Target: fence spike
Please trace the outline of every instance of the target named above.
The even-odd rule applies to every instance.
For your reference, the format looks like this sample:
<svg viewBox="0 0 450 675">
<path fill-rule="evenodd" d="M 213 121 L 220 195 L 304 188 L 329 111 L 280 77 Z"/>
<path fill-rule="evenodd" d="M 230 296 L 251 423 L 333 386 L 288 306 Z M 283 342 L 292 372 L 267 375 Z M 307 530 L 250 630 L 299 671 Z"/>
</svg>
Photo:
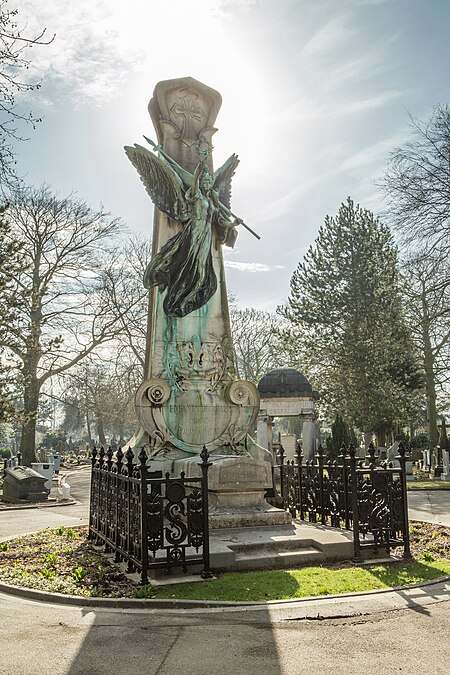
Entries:
<svg viewBox="0 0 450 675">
<path fill-rule="evenodd" d="M 138 456 L 138 458 L 143 466 L 145 466 L 147 461 L 147 454 L 143 445 Z"/>
<path fill-rule="evenodd" d="M 121 466 L 122 462 L 124 454 L 121 447 L 119 445 L 118 451 L 117 449 L 116 456 L 117 464 Z"/>
<path fill-rule="evenodd" d="M 204 464 L 208 462 L 209 458 L 209 454 L 206 445 L 203 445 L 202 452 L 201 450 L 200 457 L 201 459 Z"/>
</svg>

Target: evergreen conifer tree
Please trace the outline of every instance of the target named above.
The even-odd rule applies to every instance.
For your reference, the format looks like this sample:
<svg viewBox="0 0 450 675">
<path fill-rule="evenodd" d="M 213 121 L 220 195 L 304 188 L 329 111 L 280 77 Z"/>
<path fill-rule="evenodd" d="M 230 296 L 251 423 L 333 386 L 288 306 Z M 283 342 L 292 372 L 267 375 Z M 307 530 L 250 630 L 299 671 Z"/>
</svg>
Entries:
<svg viewBox="0 0 450 675">
<path fill-rule="evenodd" d="M 367 445 L 371 435 L 375 431 L 384 441 L 384 434 L 397 423 L 407 421 L 410 407 L 421 384 L 421 378 L 412 344 L 404 321 L 397 266 L 397 251 L 389 231 L 371 212 L 361 208 L 349 198 L 342 204 L 336 217 L 327 216 L 315 242 L 293 274 L 288 304 L 279 310 L 289 323 L 282 333 L 283 346 L 301 363 L 329 411 L 341 410 L 348 423 L 364 430 Z"/>
</svg>

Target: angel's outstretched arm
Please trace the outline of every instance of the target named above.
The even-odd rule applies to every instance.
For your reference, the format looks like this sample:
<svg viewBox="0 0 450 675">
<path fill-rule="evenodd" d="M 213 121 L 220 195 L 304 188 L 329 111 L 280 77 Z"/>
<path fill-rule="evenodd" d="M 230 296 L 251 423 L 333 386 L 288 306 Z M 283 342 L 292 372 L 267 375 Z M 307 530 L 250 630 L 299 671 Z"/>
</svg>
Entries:
<svg viewBox="0 0 450 675">
<path fill-rule="evenodd" d="M 155 144 L 152 140 L 148 138 L 144 135 L 145 140 L 153 147 L 154 151 L 159 153 L 160 158 L 162 158 L 178 175 L 181 179 L 185 185 L 186 189 L 191 186 L 192 180 L 192 174 L 179 165 L 176 161 L 165 152 L 160 145 Z"/>
<path fill-rule="evenodd" d="M 189 200 L 193 199 L 199 191 L 200 187 L 200 180 L 204 170 L 206 160 L 202 159 L 197 165 L 196 169 L 195 169 L 193 177 L 192 184 L 190 188 L 186 194 L 186 199 Z"/>
</svg>

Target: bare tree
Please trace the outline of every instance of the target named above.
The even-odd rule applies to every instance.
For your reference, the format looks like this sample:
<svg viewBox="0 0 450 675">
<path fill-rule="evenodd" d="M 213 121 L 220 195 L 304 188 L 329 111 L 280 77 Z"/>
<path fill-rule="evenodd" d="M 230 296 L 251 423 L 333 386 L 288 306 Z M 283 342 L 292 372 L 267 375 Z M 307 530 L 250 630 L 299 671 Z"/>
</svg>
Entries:
<svg viewBox="0 0 450 675">
<path fill-rule="evenodd" d="M 269 313 L 252 308 L 238 309 L 233 301 L 230 304 L 230 314 L 233 342 L 235 352 L 237 372 L 239 377 L 256 383 L 270 370 L 285 364 L 281 355 L 277 348 L 277 338 L 274 328 L 280 321 L 277 317 Z"/>
<path fill-rule="evenodd" d="M 36 419 L 42 387 L 47 381 L 71 369 L 100 346 L 113 339 L 121 331 L 121 326 L 111 312 L 110 300 L 105 290 L 104 251 L 121 229 L 119 221 L 110 218 L 103 210 L 95 211 L 72 196 L 57 199 L 47 186 L 39 189 L 20 189 L 14 194 L 7 211 L 11 226 L 10 236 L 22 241 L 27 263 L 8 292 L 16 299 L 16 316 L 14 322 L 0 325 L 0 344 L 15 363 L 20 374 L 23 393 L 24 422 L 20 449 L 27 464 L 34 460 Z M 125 314 L 127 309 L 124 305 L 120 311 Z"/>
<path fill-rule="evenodd" d="M 424 123 L 411 117 L 413 133 L 411 140 L 392 152 L 388 168 L 382 183 L 389 204 L 388 217 L 401 233 L 404 242 L 409 248 L 413 244 L 447 255 L 450 245 L 450 107 L 446 105 L 439 105 L 434 110 L 428 122 Z"/>
<path fill-rule="evenodd" d="M 448 386 L 450 375 L 450 279 L 446 266 L 442 265 L 440 260 L 427 256 L 416 256 L 407 262 L 404 277 L 405 283 L 404 287 L 406 316 L 420 355 L 424 374 L 427 410 L 427 434 L 432 447 L 438 443 L 437 417 L 439 396 L 448 395 Z"/>
<path fill-rule="evenodd" d="M 146 336 L 147 330 L 149 293 L 143 284 L 143 276 L 151 257 L 151 241 L 138 235 L 133 235 L 125 242 L 123 247 L 111 256 L 108 266 L 105 270 L 105 291 L 107 295 L 111 313 L 121 327 L 120 333 L 116 343 L 116 372 L 119 377 L 131 378 L 131 384 L 142 381 L 146 354 Z M 125 315 L 123 311 L 124 306 L 128 307 Z"/>
<path fill-rule="evenodd" d="M 65 407 L 69 414 L 65 415 L 65 427 L 70 426 L 70 420 L 75 421 L 77 426 L 86 428 L 90 442 L 98 441 L 101 445 L 105 446 L 107 442 L 107 436 L 117 435 L 121 443 L 134 431 L 136 424 L 136 419 L 134 411 L 134 390 L 129 388 L 127 381 L 117 378 L 113 361 L 99 360 L 96 356 L 87 358 L 64 379 L 64 401 Z"/>
<path fill-rule="evenodd" d="M 26 26 L 21 27 L 18 22 L 18 9 L 8 9 L 7 0 L 0 0 L 0 175 L 5 183 L 13 174 L 14 155 L 12 142 L 24 139 L 19 130 L 23 124 L 34 126 L 42 120 L 29 112 L 24 112 L 18 103 L 18 96 L 40 88 L 41 81 L 31 81 L 25 76 L 30 63 L 26 55 L 29 48 L 36 45 L 47 45 L 53 40 L 54 36 L 49 40 L 44 39 L 46 29 L 35 35 L 27 34 Z"/>
</svg>

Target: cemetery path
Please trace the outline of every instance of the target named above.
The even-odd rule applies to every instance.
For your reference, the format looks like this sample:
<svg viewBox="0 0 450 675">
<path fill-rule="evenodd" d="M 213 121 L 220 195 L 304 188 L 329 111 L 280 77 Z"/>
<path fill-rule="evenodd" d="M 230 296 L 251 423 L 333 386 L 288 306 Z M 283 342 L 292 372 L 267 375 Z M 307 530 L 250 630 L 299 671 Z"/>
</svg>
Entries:
<svg viewBox="0 0 450 675">
<path fill-rule="evenodd" d="M 15 535 L 31 533 L 49 527 L 56 527 L 60 526 L 73 527 L 79 525 L 84 525 L 88 523 L 88 512 L 90 477 L 90 470 L 87 468 L 77 469 L 67 472 L 67 480 L 71 487 L 71 494 L 78 503 L 74 505 L 6 510 L 0 510 L 0 538 L 11 537 Z"/>
<path fill-rule="evenodd" d="M 305 600 L 252 607 L 185 609 L 114 609 L 52 605 L 0 593 L 0 642 L 5 645 L 0 662 L 0 675 L 41 675 L 43 671 L 58 675 L 122 675 L 170 675 L 180 672 L 213 675 L 229 675 L 243 671 L 248 675 L 259 675 L 267 670 L 273 675 L 300 675 L 313 672 L 343 675 L 364 670 L 367 675 L 399 672 L 439 674 L 448 672 L 450 649 L 447 632 L 450 619 L 450 583 L 438 583 L 421 588 L 344 597 Z M 87 523 L 90 473 L 87 468 L 70 472 L 68 479 L 78 505 L 70 506 L 0 512 L 0 536 L 8 536 L 60 525 L 72 526 Z M 408 492 L 411 518 L 450 525 L 450 492 Z M 433 636 L 434 649 L 422 649 L 418 643 L 419 635 Z"/>
<path fill-rule="evenodd" d="M 408 509 L 410 518 L 416 520 L 439 524 L 450 527 L 450 490 L 414 490 L 408 492 Z"/>
<path fill-rule="evenodd" d="M 171 675 L 182 672 L 204 675 L 231 675 L 242 672 L 253 675 L 269 672 L 273 675 L 299 675 L 313 672 L 336 675 L 363 672 L 369 675 L 400 672 L 436 674 L 447 673 L 450 654 L 448 627 L 450 620 L 449 585 L 437 584 L 426 592 L 422 589 L 399 593 L 393 605 L 393 592 L 347 598 L 304 601 L 285 604 L 279 603 L 259 608 L 204 609 L 110 610 L 43 604 L 0 594 L 2 657 L 0 661 L 0 675 L 41 675 L 43 671 L 56 675 Z M 426 650 L 419 636 L 426 636 Z"/>
</svg>

